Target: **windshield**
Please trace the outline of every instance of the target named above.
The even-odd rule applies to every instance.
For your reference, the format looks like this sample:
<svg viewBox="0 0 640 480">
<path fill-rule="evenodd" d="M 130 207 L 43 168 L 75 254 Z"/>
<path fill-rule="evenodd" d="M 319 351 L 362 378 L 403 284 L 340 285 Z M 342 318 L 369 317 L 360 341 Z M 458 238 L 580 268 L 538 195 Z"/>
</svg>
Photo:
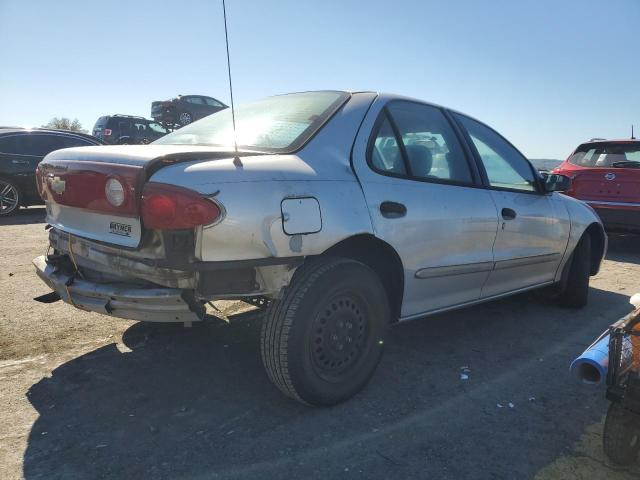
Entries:
<svg viewBox="0 0 640 480">
<path fill-rule="evenodd" d="M 344 102 L 348 97 L 348 93 L 333 91 L 320 91 L 289 94 L 271 97 L 239 106 L 235 111 L 237 145 L 239 149 L 277 153 L 281 152 L 294 151 L 307 141 Z M 157 140 L 153 144 L 175 144 L 225 146 L 233 148 L 234 142 L 232 116 L 231 109 L 225 109 L 186 126 Z"/>
<path fill-rule="evenodd" d="M 575 165 L 586 167 L 611 167 L 621 162 L 640 162 L 640 143 L 626 143 L 601 142 L 597 143 L 590 143 L 581 145 L 569 158 L 569 162 Z"/>
</svg>

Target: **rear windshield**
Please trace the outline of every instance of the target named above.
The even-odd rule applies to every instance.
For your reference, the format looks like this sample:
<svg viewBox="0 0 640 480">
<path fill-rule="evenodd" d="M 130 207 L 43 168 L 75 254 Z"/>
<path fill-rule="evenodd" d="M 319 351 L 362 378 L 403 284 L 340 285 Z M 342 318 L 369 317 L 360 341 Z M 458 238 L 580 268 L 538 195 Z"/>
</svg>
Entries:
<svg viewBox="0 0 640 480">
<path fill-rule="evenodd" d="M 348 93 L 333 91 L 298 93 L 276 96 L 239 106 L 235 112 L 237 148 L 244 150 L 280 153 L 295 150 L 305 143 L 348 98 Z M 232 115 L 231 109 L 225 109 L 186 126 L 152 143 L 157 144 L 180 144 L 234 147 Z"/>
<path fill-rule="evenodd" d="M 640 164 L 640 143 L 609 143 L 590 143 L 581 145 L 569 158 L 569 162 L 575 165 L 586 167 L 601 167 L 626 166 L 625 163 L 629 166 L 636 163 Z"/>
</svg>

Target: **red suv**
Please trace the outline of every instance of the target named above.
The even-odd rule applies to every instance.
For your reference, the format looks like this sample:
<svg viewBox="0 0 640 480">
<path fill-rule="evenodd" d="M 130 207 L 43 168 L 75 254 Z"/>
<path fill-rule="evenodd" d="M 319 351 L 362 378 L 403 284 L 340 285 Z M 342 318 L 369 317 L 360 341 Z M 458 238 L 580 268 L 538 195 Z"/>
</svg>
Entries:
<svg viewBox="0 0 640 480">
<path fill-rule="evenodd" d="M 581 145 L 561 164 L 551 172 L 572 177 L 572 187 L 565 193 L 591 205 L 598 213 L 607 229 L 611 231 L 628 231 L 640 233 L 640 140 L 614 140 L 594 139 Z"/>
</svg>

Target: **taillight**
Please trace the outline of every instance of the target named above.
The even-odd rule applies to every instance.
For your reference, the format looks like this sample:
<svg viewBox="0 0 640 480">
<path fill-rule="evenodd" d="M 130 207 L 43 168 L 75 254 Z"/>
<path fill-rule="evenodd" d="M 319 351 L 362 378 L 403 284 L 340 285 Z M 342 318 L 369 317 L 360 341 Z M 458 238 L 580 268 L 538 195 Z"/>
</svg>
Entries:
<svg viewBox="0 0 640 480">
<path fill-rule="evenodd" d="M 112 134 L 112 130 L 110 129 L 104 129 L 103 134 L 105 136 L 110 136 Z"/>
<path fill-rule="evenodd" d="M 44 194 L 43 184 L 42 186 L 43 179 L 43 175 L 41 170 L 38 166 L 36 169 L 36 184 L 38 193 L 43 200 L 47 200 L 43 194 Z"/>
<path fill-rule="evenodd" d="M 143 223 L 146 228 L 163 230 L 174 229 L 189 229 L 197 226 L 210 224 L 218 220 L 221 215 L 221 208 L 211 200 L 204 198 L 196 192 L 185 188 L 170 185 L 150 182 L 146 184 L 143 191 L 141 212 Z"/>
</svg>

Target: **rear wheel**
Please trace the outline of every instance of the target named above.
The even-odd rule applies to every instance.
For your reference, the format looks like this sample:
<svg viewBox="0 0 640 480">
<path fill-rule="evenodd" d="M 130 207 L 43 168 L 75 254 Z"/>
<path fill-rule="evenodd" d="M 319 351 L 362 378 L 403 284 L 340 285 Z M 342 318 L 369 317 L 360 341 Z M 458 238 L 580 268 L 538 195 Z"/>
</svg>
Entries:
<svg viewBox="0 0 640 480">
<path fill-rule="evenodd" d="M 178 123 L 183 126 L 192 123 L 193 119 L 192 115 L 188 112 L 182 112 L 181 114 L 180 112 L 178 119 Z"/>
<path fill-rule="evenodd" d="M 584 234 L 575 248 L 570 261 L 566 284 L 563 291 L 560 295 L 560 300 L 564 305 L 574 308 L 582 308 L 587 304 L 589 287 L 589 282 L 591 266 L 591 238 L 589 234 Z"/>
<path fill-rule="evenodd" d="M 21 196 L 19 188 L 13 183 L 7 180 L 0 179 L 0 217 L 8 216 L 13 214 L 18 211 L 21 200 Z"/>
<path fill-rule="evenodd" d="M 619 402 L 613 402 L 609 407 L 605 422 L 603 437 L 603 446 L 606 454 L 612 462 L 621 465 L 631 465 L 636 459 L 640 450 L 640 416 L 626 409 Z"/>
<path fill-rule="evenodd" d="M 304 403 L 315 405 L 332 405 L 348 399 L 362 389 L 370 380 L 382 355 L 384 336 L 389 317 L 387 295 L 377 275 L 363 263 L 341 258 L 327 258 L 299 267 L 282 299 L 272 301 L 268 308 L 261 332 L 261 349 L 264 366 L 271 381 L 285 394 Z"/>
</svg>

